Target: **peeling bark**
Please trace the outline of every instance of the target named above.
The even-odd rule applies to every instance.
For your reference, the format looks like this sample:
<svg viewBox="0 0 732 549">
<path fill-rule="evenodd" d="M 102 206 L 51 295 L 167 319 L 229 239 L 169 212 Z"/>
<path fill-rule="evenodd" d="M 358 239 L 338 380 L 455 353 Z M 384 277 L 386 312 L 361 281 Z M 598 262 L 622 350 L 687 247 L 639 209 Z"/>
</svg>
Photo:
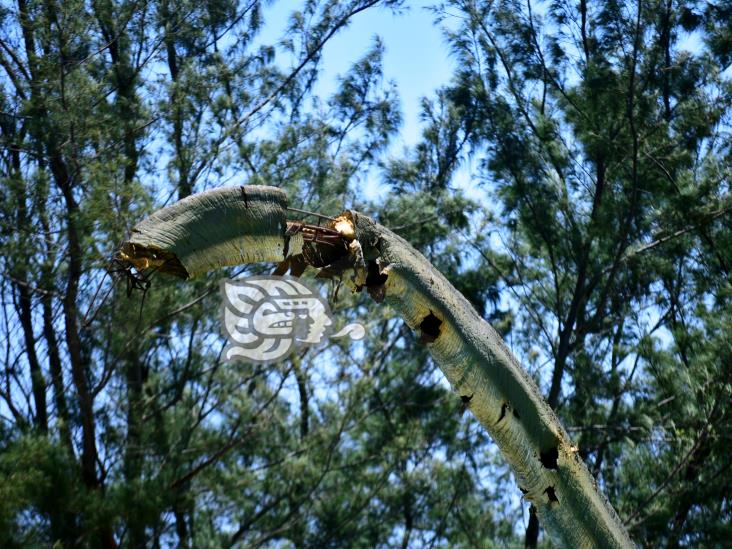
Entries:
<svg viewBox="0 0 732 549">
<path fill-rule="evenodd" d="M 385 302 L 398 312 L 412 329 L 417 329 L 431 315 L 441 320 L 438 337 L 428 346 L 432 355 L 456 391 L 462 395 L 471 395 L 470 410 L 492 436 L 512 468 L 519 484 L 527 491 L 524 498 L 532 503 L 553 539 L 569 547 L 631 547 L 632 543 L 617 515 L 600 491 L 555 414 L 541 396 L 534 382 L 518 363 L 494 329 L 481 318 L 470 304 L 429 261 L 403 239 L 360 213 L 349 212 L 367 260 L 379 258 L 388 277 L 385 283 Z M 519 419 L 513 414 L 505 414 L 504 403 L 521 410 Z"/>
<path fill-rule="evenodd" d="M 277 188 L 260 186 L 243 186 L 215 189 L 194 195 L 156 212 L 135 227 L 129 240 L 124 243 L 119 255 L 139 269 L 152 267 L 185 279 L 220 267 L 257 262 L 280 262 L 302 250 L 302 236 L 286 237 L 286 194 Z"/>
<path fill-rule="evenodd" d="M 615 511 L 601 492 L 555 414 L 541 396 L 535 383 L 519 364 L 494 329 L 480 317 L 473 307 L 427 259 L 402 238 L 358 212 L 346 211 L 328 227 L 337 230 L 347 246 L 357 241 L 361 265 L 354 264 L 352 281 L 357 289 L 365 287 L 376 297 L 391 306 L 413 330 L 420 330 L 423 341 L 457 393 L 469 397 L 469 409 L 494 439 L 540 519 L 554 540 L 566 547 L 633 547 L 632 543 Z M 267 187 L 245 187 L 233 189 L 219 189 L 196 195 L 157 212 L 137 226 L 131 240 L 123 246 L 127 259 L 137 266 L 149 267 L 150 251 L 166 254 L 167 260 L 158 262 L 159 267 L 176 260 L 185 268 L 185 277 L 220 266 L 253 261 L 284 261 L 292 250 L 286 227 L 286 197 L 281 191 Z M 242 207 L 242 191 L 250 198 L 248 207 Z M 369 266 L 364 284 L 360 284 L 365 267 Z M 221 223 L 222 219 L 232 220 L 230 224 Z"/>
</svg>

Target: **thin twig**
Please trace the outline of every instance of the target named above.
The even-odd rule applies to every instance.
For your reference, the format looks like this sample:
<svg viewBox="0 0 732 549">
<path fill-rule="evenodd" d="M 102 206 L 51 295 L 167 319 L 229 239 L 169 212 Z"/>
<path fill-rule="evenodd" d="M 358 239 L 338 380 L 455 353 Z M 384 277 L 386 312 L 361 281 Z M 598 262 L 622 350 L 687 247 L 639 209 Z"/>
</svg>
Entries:
<svg viewBox="0 0 732 549">
<path fill-rule="evenodd" d="M 336 221 L 336 218 L 331 217 L 323 214 L 318 213 L 291 207 L 288 207 L 287 210 L 289 211 L 296 212 L 302 214 L 316 217 L 332 221 Z"/>
</svg>

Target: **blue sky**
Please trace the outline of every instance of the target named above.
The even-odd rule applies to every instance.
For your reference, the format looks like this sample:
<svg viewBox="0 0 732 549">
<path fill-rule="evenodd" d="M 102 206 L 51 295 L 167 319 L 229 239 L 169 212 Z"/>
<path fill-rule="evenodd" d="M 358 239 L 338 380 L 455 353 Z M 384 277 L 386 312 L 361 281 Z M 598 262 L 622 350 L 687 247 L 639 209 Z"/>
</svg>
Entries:
<svg viewBox="0 0 732 549">
<path fill-rule="evenodd" d="M 381 38 L 385 47 L 384 66 L 384 79 L 396 82 L 399 91 L 404 122 L 395 146 L 414 145 L 420 136 L 419 114 L 421 97 L 431 96 L 436 88 L 449 82 L 454 66 L 449 56 L 442 33 L 433 23 L 433 15 L 425 8 L 434 2 L 417 0 L 406 2 L 403 14 L 395 15 L 389 9 L 373 8 L 355 16 L 348 27 L 339 32 L 324 48 L 320 82 L 316 91 L 325 96 L 336 89 L 338 75 L 344 74 L 350 66 L 366 52 L 376 36 Z M 262 43 L 276 43 L 283 35 L 289 15 L 300 4 L 284 0 L 263 9 L 265 25 L 259 37 Z"/>
<path fill-rule="evenodd" d="M 337 77 L 342 74 L 370 48 L 375 36 L 380 36 L 385 49 L 383 67 L 385 80 L 396 82 L 403 118 L 402 126 L 387 154 L 391 156 L 402 156 L 419 141 L 422 125 L 420 121 L 421 101 L 422 97 L 433 97 L 436 89 L 449 83 L 454 72 L 455 65 L 440 26 L 434 24 L 434 14 L 426 8 L 435 4 L 434 0 L 406 0 L 404 9 L 397 14 L 385 8 L 372 8 L 355 16 L 348 27 L 342 30 L 325 46 L 321 65 L 321 78 L 316 88 L 318 95 L 326 97 L 337 89 Z M 275 44 L 283 37 L 290 13 L 301 7 L 299 2 L 283 0 L 263 9 L 265 24 L 258 38 L 261 44 Z M 467 160 L 455 173 L 453 181 L 469 198 L 484 199 L 483 192 L 472 183 L 473 166 Z M 362 190 L 366 198 L 375 199 L 385 191 L 377 173 L 372 169 L 365 177 L 366 185 Z M 279 58 L 280 63 L 285 63 L 284 58 Z"/>
</svg>

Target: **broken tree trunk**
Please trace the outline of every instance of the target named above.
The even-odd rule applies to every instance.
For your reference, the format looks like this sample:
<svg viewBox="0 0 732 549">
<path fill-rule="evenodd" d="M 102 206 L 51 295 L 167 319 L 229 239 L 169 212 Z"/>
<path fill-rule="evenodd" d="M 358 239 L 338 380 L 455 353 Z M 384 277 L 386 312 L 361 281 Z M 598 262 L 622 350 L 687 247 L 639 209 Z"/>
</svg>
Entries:
<svg viewBox="0 0 732 549">
<path fill-rule="evenodd" d="M 559 421 L 534 384 L 492 327 L 479 316 L 472 306 L 427 259 L 402 238 L 358 212 L 348 211 L 322 227 L 287 221 L 287 196 L 277 188 L 248 186 L 213 190 L 192 196 L 159 211 L 137 225 L 118 256 L 141 270 L 152 266 L 184 278 L 218 267 L 256 261 L 277 261 L 297 274 L 305 264 L 321 269 L 321 275 L 341 275 L 345 269 L 353 269 L 356 289 L 366 288 L 371 296 L 390 305 L 412 329 L 419 330 L 431 353 L 453 387 L 494 440 L 514 472 L 525 499 L 532 502 L 552 539 L 566 547 L 630 547 L 634 546 L 619 518 L 596 484 Z"/>
</svg>

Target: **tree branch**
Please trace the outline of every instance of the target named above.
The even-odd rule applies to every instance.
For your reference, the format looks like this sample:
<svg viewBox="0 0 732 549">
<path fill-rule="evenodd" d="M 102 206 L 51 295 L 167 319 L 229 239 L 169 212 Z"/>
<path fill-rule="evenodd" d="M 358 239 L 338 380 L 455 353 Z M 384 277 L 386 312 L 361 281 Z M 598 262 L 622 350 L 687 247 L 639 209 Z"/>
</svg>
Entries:
<svg viewBox="0 0 732 549">
<path fill-rule="evenodd" d="M 429 261 L 400 237 L 358 212 L 346 211 L 331 228 L 338 231 L 344 243 L 357 241 L 363 251 L 363 259 L 376 265 L 380 275 L 365 282 L 373 295 L 389 304 L 412 328 L 421 332 L 434 359 L 459 395 L 470 395 L 469 408 L 493 438 L 526 493 L 525 498 L 534 504 L 541 519 L 554 539 L 568 546 L 633 547 L 622 523 L 597 486 L 557 417 L 541 396 L 533 380 L 522 368 L 493 328 L 480 317 L 470 304 Z M 158 212 L 137 226 L 132 239 L 123 246 L 129 261 L 141 261 L 152 248 L 177 259 L 177 251 L 182 254 L 181 265 L 196 265 L 199 272 L 225 264 L 263 259 L 277 260 L 287 255 L 291 245 L 286 232 L 286 198 L 281 190 L 265 187 L 245 187 L 232 189 L 218 189 L 190 197 Z M 237 207 L 241 218 L 238 230 L 255 231 L 268 237 L 245 241 L 252 250 L 230 250 L 221 247 L 221 218 L 232 207 Z M 252 198 L 251 207 L 241 208 L 243 193 Z M 202 235 L 197 241 L 188 238 L 191 234 Z"/>
</svg>

